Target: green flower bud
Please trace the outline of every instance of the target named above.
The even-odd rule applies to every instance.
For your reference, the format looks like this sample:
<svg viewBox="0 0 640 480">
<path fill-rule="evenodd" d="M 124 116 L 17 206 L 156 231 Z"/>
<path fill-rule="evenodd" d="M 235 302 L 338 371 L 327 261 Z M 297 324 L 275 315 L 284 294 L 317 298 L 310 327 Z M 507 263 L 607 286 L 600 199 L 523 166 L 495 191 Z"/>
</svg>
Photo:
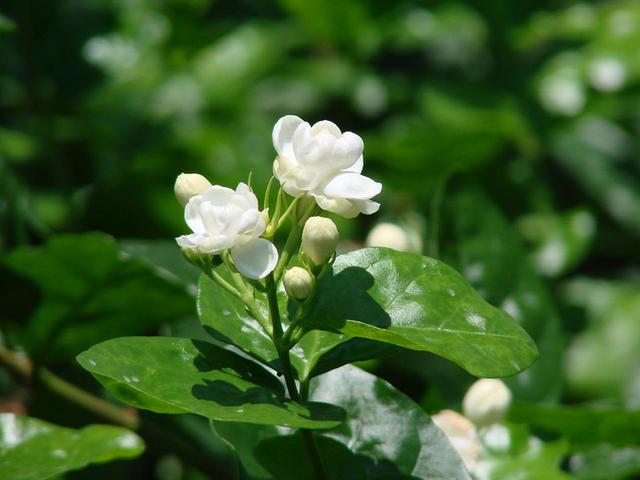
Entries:
<svg viewBox="0 0 640 480">
<path fill-rule="evenodd" d="M 302 238 L 302 251 L 316 266 L 321 265 L 330 259 L 334 253 L 338 243 L 339 235 L 338 230 L 334 222 L 326 217 L 310 217 L 306 222 L 303 229 Z"/>
<path fill-rule="evenodd" d="M 477 426 L 486 426 L 500 421 L 505 415 L 510 405 L 512 398 L 511 390 L 499 379 L 480 379 L 471 386 L 465 395 L 463 401 L 463 409 L 465 416 L 471 420 Z"/>
<path fill-rule="evenodd" d="M 293 267 L 284 274 L 283 280 L 285 289 L 289 296 L 298 300 L 301 301 L 307 298 L 313 289 L 314 283 L 314 278 L 308 271 L 300 267 Z"/>
<path fill-rule="evenodd" d="M 184 207 L 192 197 L 200 194 L 206 191 L 212 184 L 202 175 L 193 173 L 189 174 L 181 173 L 176 179 L 174 187 L 175 196 L 180 204 Z"/>
</svg>

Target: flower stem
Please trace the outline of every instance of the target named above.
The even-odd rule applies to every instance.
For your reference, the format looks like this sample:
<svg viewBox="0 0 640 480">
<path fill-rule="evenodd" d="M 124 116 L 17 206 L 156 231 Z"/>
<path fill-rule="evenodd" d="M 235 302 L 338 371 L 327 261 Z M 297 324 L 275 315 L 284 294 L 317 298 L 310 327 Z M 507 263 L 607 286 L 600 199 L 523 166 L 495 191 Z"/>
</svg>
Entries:
<svg viewBox="0 0 640 480">
<path fill-rule="evenodd" d="M 273 338 L 280 361 L 290 399 L 300 402 L 301 398 L 296 385 L 289 354 L 289 346 L 284 344 L 282 340 L 283 333 L 277 298 L 276 284 L 273 273 L 266 277 L 266 289 L 273 329 Z M 324 468 L 320 454 L 312 431 L 305 429 L 300 430 L 313 466 L 315 475 L 317 480 L 327 480 L 328 478 Z"/>
</svg>

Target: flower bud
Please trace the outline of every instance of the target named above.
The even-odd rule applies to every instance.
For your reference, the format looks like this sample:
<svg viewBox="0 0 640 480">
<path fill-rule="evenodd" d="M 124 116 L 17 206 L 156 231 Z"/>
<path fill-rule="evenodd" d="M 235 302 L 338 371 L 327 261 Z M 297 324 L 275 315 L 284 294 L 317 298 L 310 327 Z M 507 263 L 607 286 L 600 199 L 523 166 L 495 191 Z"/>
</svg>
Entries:
<svg viewBox="0 0 640 480">
<path fill-rule="evenodd" d="M 189 174 L 181 173 L 176 179 L 174 190 L 178 202 L 184 207 L 192 197 L 200 194 L 206 191 L 212 184 L 202 175 L 193 173 Z"/>
<path fill-rule="evenodd" d="M 310 217 L 306 222 L 303 229 L 302 238 L 302 252 L 317 266 L 322 264 L 328 260 L 334 253 L 338 242 L 339 236 L 337 227 L 333 221 L 327 218 L 317 217 Z"/>
<path fill-rule="evenodd" d="M 306 270 L 300 267 L 293 267 L 284 274 L 283 280 L 285 289 L 289 296 L 298 300 L 301 301 L 307 298 L 312 291 L 314 280 L 311 274 Z"/>
<path fill-rule="evenodd" d="M 463 409 L 466 416 L 478 426 L 486 426 L 498 422 L 503 418 L 511 403 L 512 395 L 508 387 L 500 379 L 480 379 L 471 386 L 465 395 L 463 401 Z"/>
</svg>

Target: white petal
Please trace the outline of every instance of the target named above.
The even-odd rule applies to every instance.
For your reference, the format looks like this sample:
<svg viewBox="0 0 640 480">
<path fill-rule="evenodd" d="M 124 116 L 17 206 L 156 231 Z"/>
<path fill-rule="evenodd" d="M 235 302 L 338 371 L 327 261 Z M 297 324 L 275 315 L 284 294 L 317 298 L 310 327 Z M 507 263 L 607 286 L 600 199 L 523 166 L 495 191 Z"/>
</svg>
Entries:
<svg viewBox="0 0 640 480">
<path fill-rule="evenodd" d="M 245 211 L 244 211 L 239 219 L 238 230 L 240 234 L 251 233 L 258 225 L 259 220 L 261 220 L 258 209 L 250 209 Z M 257 235 L 261 235 L 264 230 L 260 232 L 256 232 Z"/>
<path fill-rule="evenodd" d="M 250 209 L 251 208 L 258 209 L 258 203 L 257 198 L 253 191 L 251 190 L 249 186 L 244 183 L 240 182 L 236 188 L 236 193 L 237 193 L 247 200 Z"/>
<path fill-rule="evenodd" d="M 328 183 L 324 188 L 323 192 L 325 196 L 333 198 L 357 199 L 366 200 L 380 193 L 382 186 L 380 183 L 376 182 L 365 176 L 351 172 L 345 172 L 337 175 L 332 179 Z"/>
<path fill-rule="evenodd" d="M 352 166 L 344 170 L 347 172 L 360 173 L 361 173 L 363 169 L 363 157 L 361 154 L 360 156 Z"/>
<path fill-rule="evenodd" d="M 285 150 L 287 145 L 291 144 L 294 132 L 303 121 L 301 118 L 293 115 L 288 115 L 279 119 L 275 125 L 272 134 L 273 145 L 278 154 L 283 155 L 285 154 Z"/>
<path fill-rule="evenodd" d="M 337 139 L 342 135 L 342 134 L 338 126 L 334 123 L 326 120 L 322 120 L 315 123 L 311 128 L 311 135 L 315 136 L 323 132 L 329 133 L 329 134 Z"/>
<path fill-rule="evenodd" d="M 183 235 L 176 238 L 176 241 L 179 246 L 185 248 L 196 248 L 200 243 L 204 237 L 203 235 L 199 234 L 191 234 L 189 235 Z"/>
<path fill-rule="evenodd" d="M 218 185 L 214 185 L 208 189 L 200 195 L 203 201 L 209 202 L 217 206 L 223 206 L 227 205 L 232 197 L 236 194 L 235 191 L 230 188 Z"/>
<path fill-rule="evenodd" d="M 328 198 L 322 195 L 317 195 L 311 194 L 315 197 L 317 205 L 324 210 L 335 213 L 345 218 L 355 218 L 360 212 L 357 206 L 351 201 L 343 199 Z"/>
<path fill-rule="evenodd" d="M 198 195 L 191 198 L 188 202 L 185 208 L 185 222 L 193 232 L 199 234 L 203 234 L 207 231 L 205 231 L 204 223 L 201 216 L 200 209 L 203 200 L 201 195 Z"/>
<path fill-rule="evenodd" d="M 332 162 L 337 169 L 342 170 L 352 168 L 357 161 L 361 159 L 364 146 L 362 139 L 357 135 L 351 132 L 346 132 L 335 142 L 332 154 Z"/>
<path fill-rule="evenodd" d="M 361 213 L 368 215 L 375 213 L 380 209 L 380 203 L 370 200 L 354 200 L 354 205 L 358 208 Z"/>
<path fill-rule="evenodd" d="M 273 271 L 278 261 L 278 253 L 276 248 L 273 243 L 265 239 L 260 238 L 256 238 L 235 246 L 231 250 L 231 255 L 235 265 L 239 272 L 250 279 L 259 279 L 263 278 Z"/>
</svg>

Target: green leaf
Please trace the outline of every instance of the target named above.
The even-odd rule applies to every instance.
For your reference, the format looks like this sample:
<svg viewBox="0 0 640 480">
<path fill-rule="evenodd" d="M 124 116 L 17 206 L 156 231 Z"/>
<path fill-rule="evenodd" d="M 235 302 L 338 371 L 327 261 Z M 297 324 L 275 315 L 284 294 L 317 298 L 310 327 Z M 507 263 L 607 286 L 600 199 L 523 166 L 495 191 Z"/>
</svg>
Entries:
<svg viewBox="0 0 640 480">
<path fill-rule="evenodd" d="M 200 320 L 207 332 L 220 341 L 234 345 L 255 358 L 276 368 L 278 364 L 278 355 L 271 339 L 264 331 L 259 324 L 247 311 L 243 303 L 204 274 L 200 278 L 197 300 Z M 315 330 L 307 334 L 290 352 L 292 364 L 299 379 L 305 379 L 351 362 L 391 354 L 396 350 L 386 344 L 360 339 L 351 339 L 345 335 L 326 331 Z M 287 297 L 281 284 L 278 295 L 283 324 L 289 325 Z M 264 315 L 269 315 L 266 300 L 261 294 L 256 294 L 256 300 Z M 225 275 L 223 267 L 218 270 L 221 275 Z"/>
<path fill-rule="evenodd" d="M 5 260 L 7 266 L 20 275 L 26 277 L 36 284 L 42 293 L 42 300 L 19 337 L 30 353 L 35 354 L 46 351 L 48 358 L 63 358 L 75 355 L 80 351 L 94 344 L 117 335 L 128 335 L 144 333 L 153 326 L 190 314 L 193 309 L 192 299 L 181 287 L 174 285 L 159 277 L 140 261 L 122 255 L 116 242 L 105 234 L 92 233 L 80 235 L 62 235 L 54 237 L 42 247 L 25 247 L 14 250 Z"/>
<path fill-rule="evenodd" d="M 313 403 L 295 403 L 285 399 L 282 384 L 272 375 L 260 366 L 229 351 L 201 341 L 164 337 L 129 337 L 110 340 L 94 346 L 77 357 L 79 363 L 96 377 L 114 396 L 134 406 L 162 413 L 194 413 L 216 420 L 309 428 L 330 428 L 340 423 L 343 417 L 343 411 L 335 406 Z"/>
<path fill-rule="evenodd" d="M 341 425 L 322 434 L 348 445 L 352 452 L 363 458 L 369 479 L 374 475 L 411 475 L 418 478 L 443 479 L 464 479 L 469 478 L 460 458 L 444 435 L 417 404 L 384 380 L 350 365 L 346 365 L 314 379 L 310 387 L 310 400 L 328 402 L 343 407 L 347 413 L 347 420 Z"/>
<path fill-rule="evenodd" d="M 626 447 L 622 448 L 613 446 L 605 443 L 588 448 L 573 455 L 570 460 L 570 466 L 572 474 L 580 480 L 616 480 L 626 478 L 631 478 L 636 475 L 640 474 L 640 447 Z"/>
<path fill-rule="evenodd" d="M 261 442 L 256 448 L 256 457 L 275 479 L 282 480 L 312 480 L 316 478 L 312 465 L 308 459 L 309 455 L 306 449 L 301 433 L 286 436 L 270 438 Z M 328 478 L 332 480 L 367 480 L 365 469 L 362 461 L 343 444 L 331 438 L 324 436 L 317 436 L 316 442 L 320 455 L 324 460 L 323 464 Z"/>
<path fill-rule="evenodd" d="M 132 257 L 142 261 L 155 273 L 160 277 L 171 283 L 177 284 L 185 289 L 190 295 L 196 296 L 198 280 L 200 273 L 200 269 L 186 261 L 175 241 L 171 240 L 121 240 L 119 244 L 121 251 Z"/>
<path fill-rule="evenodd" d="M 415 350 L 429 351 L 453 361 L 475 375 L 488 377 L 512 375 L 528 367 L 537 358 L 537 348 L 531 339 L 509 315 L 485 302 L 454 269 L 434 259 L 384 248 L 367 248 L 339 256 L 331 270 L 321 278 L 306 323 L 309 328 L 336 330 L 353 337 L 367 338 Z"/>
<path fill-rule="evenodd" d="M 453 221 L 456 241 L 452 243 L 450 257 L 455 259 L 455 263 L 471 284 L 487 301 L 504 309 L 531 335 L 540 350 L 540 357 L 527 371 L 507 381 L 516 398 L 531 400 L 558 400 L 562 386 L 562 370 L 558 367 L 562 358 L 564 342 L 560 322 L 548 290 L 530 264 L 520 238 L 495 205 L 483 194 L 477 191 L 470 191 L 455 196 L 449 199 L 450 212 L 448 216 Z"/>
<path fill-rule="evenodd" d="M 336 466 L 341 468 L 331 478 L 343 478 L 347 471 L 356 478 L 398 478 L 469 479 L 461 460 L 444 435 L 418 405 L 385 381 L 355 367 L 348 365 L 311 380 L 310 399 L 317 401 L 329 401 L 344 408 L 347 413 L 346 422 L 334 429 L 314 432 L 324 461 L 331 469 L 335 458 L 340 458 Z M 301 449 L 300 440 L 293 436 L 291 430 L 262 426 L 212 422 L 215 430 L 233 446 L 243 466 L 251 476 L 258 479 L 289 478 L 299 472 L 299 478 L 314 478 L 310 474 L 312 468 L 307 452 Z M 358 477 L 363 470 L 366 476 Z"/>
<path fill-rule="evenodd" d="M 515 422 L 528 423 L 532 429 L 548 434 L 560 435 L 566 438 L 576 445 L 583 445 L 604 442 L 620 446 L 636 444 L 640 446 L 640 411 L 613 407 L 545 405 L 541 404 L 517 403 L 511 406 L 508 416 L 511 421 Z"/>
<path fill-rule="evenodd" d="M 104 425 L 92 425 L 79 429 L 65 428 L 32 418 L 3 412 L 0 416 L 0 478 L 15 480 L 38 480 L 60 475 L 72 470 L 77 470 L 93 463 L 103 463 L 118 459 L 135 458 L 144 451 L 144 444 L 136 434 L 124 428 Z"/>
</svg>

